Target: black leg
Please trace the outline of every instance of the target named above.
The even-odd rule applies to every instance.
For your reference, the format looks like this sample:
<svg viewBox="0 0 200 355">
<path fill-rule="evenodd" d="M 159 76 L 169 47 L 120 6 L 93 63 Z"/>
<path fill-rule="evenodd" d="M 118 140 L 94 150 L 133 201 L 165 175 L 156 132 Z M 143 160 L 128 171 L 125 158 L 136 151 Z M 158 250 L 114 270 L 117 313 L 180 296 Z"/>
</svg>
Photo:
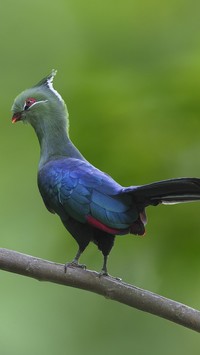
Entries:
<svg viewBox="0 0 200 355">
<path fill-rule="evenodd" d="M 109 275 L 108 273 L 107 266 L 107 262 L 109 254 L 114 244 L 115 236 L 112 235 L 102 231 L 96 229 L 95 232 L 93 241 L 97 244 L 99 250 L 102 252 L 104 260 L 103 259 L 103 264 L 102 269 L 100 273 L 100 276 L 105 275 Z"/>
<path fill-rule="evenodd" d="M 77 254 L 76 254 L 74 259 L 73 259 L 72 263 L 76 265 L 77 264 L 78 264 L 79 259 L 82 253 L 82 252 L 79 247 Z"/>
<path fill-rule="evenodd" d="M 112 277 L 112 276 L 108 274 L 107 267 L 107 265 L 108 255 L 104 255 L 104 260 L 102 269 L 100 273 L 99 274 L 100 278 L 102 276 L 109 276 L 109 277 L 114 279 L 115 280 L 120 281 L 123 279 L 116 277 Z"/>
<path fill-rule="evenodd" d="M 102 275 L 107 276 L 109 275 L 107 269 L 107 265 L 108 255 L 104 255 L 103 257 L 104 257 L 103 265 L 102 269 L 100 273 L 100 276 L 104 276 Z"/>
<path fill-rule="evenodd" d="M 86 266 L 84 265 L 79 264 L 79 259 L 81 255 L 85 249 L 88 245 L 92 238 L 93 228 L 86 224 L 83 224 L 71 218 L 67 218 L 69 219 L 63 220 L 62 221 L 67 230 L 68 230 L 76 241 L 79 246 L 78 252 L 77 253 L 75 257 L 71 263 L 66 263 L 65 266 L 65 272 L 67 271 L 67 267 L 75 267 L 86 268 Z"/>
</svg>

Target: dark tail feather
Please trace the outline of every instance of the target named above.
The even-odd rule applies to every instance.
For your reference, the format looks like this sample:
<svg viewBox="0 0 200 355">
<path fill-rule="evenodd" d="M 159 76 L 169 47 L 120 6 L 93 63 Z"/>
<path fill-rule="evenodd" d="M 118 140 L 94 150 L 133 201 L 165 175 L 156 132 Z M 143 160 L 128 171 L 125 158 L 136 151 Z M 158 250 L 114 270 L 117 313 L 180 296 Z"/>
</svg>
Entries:
<svg viewBox="0 0 200 355">
<path fill-rule="evenodd" d="M 146 185 L 124 188 L 122 193 L 131 194 L 135 202 L 139 204 L 143 207 L 150 205 L 156 205 L 161 203 L 166 204 L 170 204 L 200 200 L 200 179 L 196 178 L 179 178 L 175 179 L 172 179 L 160 181 Z"/>
</svg>

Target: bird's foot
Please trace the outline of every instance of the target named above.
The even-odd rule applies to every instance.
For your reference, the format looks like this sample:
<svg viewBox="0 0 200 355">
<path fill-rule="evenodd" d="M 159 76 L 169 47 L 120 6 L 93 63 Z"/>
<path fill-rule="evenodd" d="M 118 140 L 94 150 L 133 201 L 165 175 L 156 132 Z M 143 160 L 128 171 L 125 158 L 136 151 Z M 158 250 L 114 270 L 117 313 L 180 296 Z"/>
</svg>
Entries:
<svg viewBox="0 0 200 355">
<path fill-rule="evenodd" d="M 110 276 L 107 271 L 108 270 L 104 270 L 102 269 L 99 273 L 99 277 L 106 276 L 110 277 Z"/>
<path fill-rule="evenodd" d="M 67 263 L 64 265 L 64 270 L 66 274 L 68 266 L 70 269 L 70 267 L 73 268 L 77 268 L 86 269 L 86 265 L 84 264 L 80 264 L 76 261 L 72 260 L 74 261 Z"/>
<path fill-rule="evenodd" d="M 107 267 L 107 263 L 108 255 L 104 255 L 104 260 L 102 268 L 99 274 L 99 277 L 105 276 L 109 277 L 110 275 L 108 273 Z"/>
<path fill-rule="evenodd" d="M 117 281 L 122 281 L 122 279 L 118 277 L 111 276 L 107 271 L 107 270 L 102 269 L 99 274 L 99 278 L 100 278 L 104 276 L 108 277 Z"/>
</svg>

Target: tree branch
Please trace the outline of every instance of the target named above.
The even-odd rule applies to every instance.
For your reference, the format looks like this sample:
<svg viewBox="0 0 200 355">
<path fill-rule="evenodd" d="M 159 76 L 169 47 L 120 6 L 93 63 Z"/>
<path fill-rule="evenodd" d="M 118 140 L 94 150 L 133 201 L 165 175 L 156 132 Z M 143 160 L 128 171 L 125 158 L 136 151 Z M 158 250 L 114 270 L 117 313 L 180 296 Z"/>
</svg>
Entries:
<svg viewBox="0 0 200 355">
<path fill-rule="evenodd" d="M 64 265 L 55 263 L 45 260 L 27 255 L 14 251 L 0 248 L 0 269 L 6 271 L 30 277 L 42 281 L 47 281 L 86 290 L 103 296 L 135 308 L 158 316 L 169 320 L 198 332 L 200 332 L 200 311 L 196 310 L 185 305 L 174 301 L 153 293 L 125 283 L 117 279 L 110 277 L 100 276 L 97 272 L 76 268 L 68 267 L 66 274 L 64 271 Z"/>
</svg>

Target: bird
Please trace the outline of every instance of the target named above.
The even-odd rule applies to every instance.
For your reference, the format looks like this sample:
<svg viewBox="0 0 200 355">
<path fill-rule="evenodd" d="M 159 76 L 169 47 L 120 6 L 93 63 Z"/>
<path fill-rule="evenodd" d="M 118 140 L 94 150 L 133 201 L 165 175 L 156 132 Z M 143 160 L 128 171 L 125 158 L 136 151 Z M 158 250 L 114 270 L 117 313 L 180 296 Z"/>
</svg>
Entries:
<svg viewBox="0 0 200 355">
<path fill-rule="evenodd" d="M 146 207 L 162 204 L 170 204 L 200 200 L 200 179 L 183 177 L 158 181 L 149 184 L 125 187 L 116 182 L 111 176 L 92 165 L 80 152 L 71 141 L 69 135 L 69 117 L 66 104 L 61 96 L 53 86 L 53 81 L 57 71 L 53 70 L 37 84 L 19 94 L 12 105 L 12 123 L 21 122 L 30 124 L 36 132 L 40 146 L 40 155 L 37 179 L 38 187 L 44 203 L 48 211 L 59 216 L 64 226 L 76 241 L 78 245 L 78 250 L 72 262 L 65 263 L 65 271 L 70 267 L 85 267 L 79 261 L 80 257 L 90 242 L 94 242 L 103 255 L 103 265 L 99 275 L 109 275 L 107 265 L 108 257 L 115 241 L 116 236 L 130 234 L 141 236 L 145 234 L 145 226 L 147 222 Z"/>
</svg>

